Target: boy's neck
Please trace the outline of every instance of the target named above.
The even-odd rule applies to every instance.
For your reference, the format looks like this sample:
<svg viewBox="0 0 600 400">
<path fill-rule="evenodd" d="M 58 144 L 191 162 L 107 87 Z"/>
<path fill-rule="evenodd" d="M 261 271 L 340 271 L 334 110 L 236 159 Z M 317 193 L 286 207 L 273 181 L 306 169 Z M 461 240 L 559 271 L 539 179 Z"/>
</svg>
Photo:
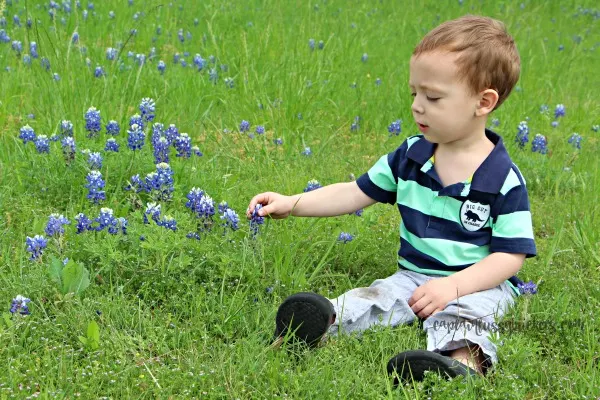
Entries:
<svg viewBox="0 0 600 400">
<path fill-rule="evenodd" d="M 485 131 L 485 120 L 484 123 L 476 127 L 471 134 L 469 134 L 458 140 L 447 143 L 441 143 L 436 146 L 436 152 L 440 152 L 445 154 L 458 153 L 462 153 L 485 152 L 489 154 L 495 145 L 487 138 Z"/>
</svg>

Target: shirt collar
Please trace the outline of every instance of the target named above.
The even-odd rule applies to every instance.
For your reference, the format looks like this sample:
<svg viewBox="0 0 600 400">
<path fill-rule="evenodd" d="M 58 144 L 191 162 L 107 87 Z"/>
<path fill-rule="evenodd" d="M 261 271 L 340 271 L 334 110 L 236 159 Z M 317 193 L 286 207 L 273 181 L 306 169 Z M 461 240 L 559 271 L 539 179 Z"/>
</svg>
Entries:
<svg viewBox="0 0 600 400">
<path fill-rule="evenodd" d="M 504 145 L 501 136 L 486 128 L 485 133 L 487 137 L 494 145 L 494 149 L 474 173 L 470 189 L 482 192 L 498 194 L 512 166 L 512 162 Z M 421 134 L 421 139 L 415 142 L 407 151 L 407 157 L 421 165 L 423 165 L 431 158 L 434 153 L 436 145 L 424 139 Z"/>
</svg>

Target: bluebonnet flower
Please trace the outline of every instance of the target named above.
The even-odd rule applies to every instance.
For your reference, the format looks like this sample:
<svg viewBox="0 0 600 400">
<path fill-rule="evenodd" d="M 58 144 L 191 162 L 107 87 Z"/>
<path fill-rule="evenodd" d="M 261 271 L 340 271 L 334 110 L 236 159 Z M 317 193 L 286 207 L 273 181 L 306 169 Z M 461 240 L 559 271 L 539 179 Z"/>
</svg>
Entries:
<svg viewBox="0 0 600 400">
<path fill-rule="evenodd" d="M 133 124 L 128 132 L 128 148 L 133 151 L 142 149 L 144 145 L 145 141 L 145 135 L 141 128 L 138 124 Z"/>
<path fill-rule="evenodd" d="M 106 129 L 106 133 L 110 135 L 115 136 L 119 134 L 120 132 L 120 128 L 118 123 L 114 120 L 110 120 L 106 125 L 105 127 Z"/>
<path fill-rule="evenodd" d="M 600 125 L 592 125 L 591 130 L 595 132 L 599 132 L 600 130 Z"/>
<path fill-rule="evenodd" d="M 149 224 L 149 220 L 148 217 L 149 215 L 151 219 L 158 224 L 160 222 L 161 212 L 161 205 L 156 203 L 148 203 L 145 211 L 143 217 L 144 224 Z"/>
<path fill-rule="evenodd" d="M 224 64 L 222 64 L 221 63 L 220 68 L 222 72 L 227 72 L 228 70 L 228 65 Z"/>
<path fill-rule="evenodd" d="M 35 41 L 31 41 L 29 47 L 30 47 L 30 51 L 29 51 L 32 58 L 37 59 L 39 56 L 37 52 L 37 44 Z"/>
<path fill-rule="evenodd" d="M 12 43 L 12 48 L 16 53 L 18 57 L 20 57 L 22 50 L 22 42 L 17 40 L 13 40 Z"/>
<path fill-rule="evenodd" d="M 135 57 L 135 53 L 132 51 L 128 51 L 127 53 L 127 57 L 129 58 L 133 58 Z"/>
<path fill-rule="evenodd" d="M 310 147 L 305 147 L 301 154 L 306 155 L 304 156 L 308 156 L 312 155 L 312 151 L 311 151 Z"/>
<path fill-rule="evenodd" d="M 554 115 L 555 113 L 555 118 L 564 117 L 565 115 L 565 106 L 562 104 L 558 104 L 555 109 Z"/>
<path fill-rule="evenodd" d="M 61 141 L 62 148 L 63 154 L 64 157 L 66 162 L 69 163 L 73 161 L 75 157 L 76 147 L 75 142 L 73 137 L 69 136 L 65 136 Z"/>
<path fill-rule="evenodd" d="M 354 238 L 350 233 L 342 232 L 341 232 L 337 238 L 338 242 L 347 243 L 353 240 Z"/>
<path fill-rule="evenodd" d="M 135 62 L 140 66 L 141 66 L 145 63 L 146 59 L 146 55 L 144 54 L 139 53 L 135 55 Z"/>
<path fill-rule="evenodd" d="M 497 127 L 498 125 L 499 127 L 500 122 L 498 118 L 493 118 L 491 122 L 492 125 Z"/>
<path fill-rule="evenodd" d="M 101 154 L 98 152 L 90 152 L 89 154 L 88 152 L 88 157 L 87 161 L 90 168 L 90 169 L 94 170 L 98 170 L 102 168 L 103 159 Z"/>
<path fill-rule="evenodd" d="M 50 142 L 55 142 L 59 140 L 60 138 L 60 136 L 56 134 L 53 134 L 49 139 Z"/>
<path fill-rule="evenodd" d="M 94 107 L 90 107 L 85 114 L 85 119 L 86 123 L 85 128 L 88 132 L 88 137 L 92 137 L 96 136 L 101 129 L 100 113 L 101 112 Z"/>
<path fill-rule="evenodd" d="M 155 57 L 156 59 L 156 48 L 154 47 L 153 46 L 150 50 L 148 57 L 149 60 L 154 60 Z"/>
<path fill-rule="evenodd" d="M 148 192 L 149 191 L 146 186 L 145 182 L 140 178 L 139 174 L 135 174 L 137 175 L 133 175 L 130 179 L 130 182 L 125 188 L 126 191 L 135 190 L 136 193 L 144 192 Z"/>
<path fill-rule="evenodd" d="M 105 55 L 106 53 L 106 59 L 110 61 L 114 60 L 118 54 L 118 50 L 116 48 L 108 47 L 106 50 Z"/>
<path fill-rule="evenodd" d="M 191 155 L 191 139 L 187 133 L 182 133 L 174 140 L 174 146 L 177 151 L 176 157 L 180 157 L 189 158 Z"/>
<path fill-rule="evenodd" d="M 111 10 L 108 15 L 109 17 L 109 19 L 114 19 L 115 17 L 115 12 Z"/>
<path fill-rule="evenodd" d="M 233 78 L 229 77 L 225 77 L 227 78 L 224 78 L 224 82 L 227 88 L 231 88 L 230 89 L 234 87 L 234 82 Z"/>
<path fill-rule="evenodd" d="M 53 75 L 52 75 L 54 80 L 56 81 L 60 81 L 60 75 L 57 73 L 53 73 Z"/>
<path fill-rule="evenodd" d="M 303 117 L 302 113 L 298 113 L 297 116 L 298 120 L 302 120 L 303 118 Z"/>
<path fill-rule="evenodd" d="M 119 145 L 114 138 L 109 138 L 107 141 L 105 146 L 104 151 L 109 152 L 119 152 L 120 147 Z"/>
<path fill-rule="evenodd" d="M 318 189 L 322 187 L 320 183 L 316 180 L 312 179 L 313 180 L 309 180 L 307 186 L 304 188 L 303 192 L 309 192 Z"/>
<path fill-rule="evenodd" d="M 536 134 L 532 142 L 532 152 L 538 152 L 541 154 L 546 154 L 548 150 L 547 147 L 547 142 L 546 137 L 540 134 Z"/>
<path fill-rule="evenodd" d="M 198 18 L 194 18 L 194 22 L 193 20 L 195 26 L 198 26 L 199 22 Z"/>
<path fill-rule="evenodd" d="M 76 31 L 72 34 L 72 38 L 71 39 L 73 44 L 74 44 L 78 43 L 79 39 L 79 35 L 77 31 Z"/>
<path fill-rule="evenodd" d="M 64 225 L 69 225 L 71 222 L 66 218 L 62 215 L 56 213 L 52 213 L 49 217 L 45 230 L 46 235 L 51 236 L 57 236 L 61 235 L 65 233 Z"/>
<path fill-rule="evenodd" d="M 86 177 L 87 182 L 88 182 L 85 186 L 89 191 L 87 198 L 91 201 L 97 204 L 98 203 L 106 198 L 105 191 L 103 190 L 105 183 L 100 172 L 96 170 L 90 171 Z"/>
<path fill-rule="evenodd" d="M 525 282 L 521 283 L 518 284 L 518 288 L 521 294 L 528 295 L 537 293 L 537 286 L 534 282 L 530 281 L 526 283 Z"/>
<path fill-rule="evenodd" d="M 145 126 L 145 123 L 143 118 L 138 114 L 134 114 L 130 119 L 130 120 L 129 124 L 131 128 L 134 124 L 139 126 L 141 130 L 144 130 Z"/>
<path fill-rule="evenodd" d="M 541 114 L 545 114 L 549 112 L 549 106 L 545 104 L 542 104 L 540 107 L 540 112 Z"/>
<path fill-rule="evenodd" d="M 223 200 L 218 205 L 218 212 L 222 214 L 223 213 L 229 208 L 228 204 L 227 202 Z"/>
<path fill-rule="evenodd" d="M 20 129 L 19 140 L 20 138 L 23 142 L 25 144 L 29 142 L 35 142 L 37 136 L 36 135 L 33 129 L 28 125 L 26 125 L 21 128 Z"/>
<path fill-rule="evenodd" d="M 278 138 L 274 139 L 274 144 L 277 145 L 281 145 L 283 144 L 283 140 L 281 138 Z"/>
<path fill-rule="evenodd" d="M 265 130 L 264 126 L 260 125 L 258 127 L 257 125 L 255 132 L 260 135 L 264 134 Z"/>
<path fill-rule="evenodd" d="M 192 146 L 191 148 L 191 152 L 195 155 L 202 158 L 203 154 L 200 150 L 198 146 Z"/>
<path fill-rule="evenodd" d="M 175 231 L 177 230 L 177 223 L 175 219 L 173 217 L 169 216 L 165 216 L 161 221 L 157 223 L 158 225 L 170 230 Z"/>
<path fill-rule="evenodd" d="M 581 149 L 581 143 L 582 137 L 577 133 L 573 133 L 569 139 L 568 138 L 568 143 L 569 143 L 574 147 L 578 149 Z"/>
<path fill-rule="evenodd" d="M 11 42 L 10 41 L 10 37 L 9 37 L 4 29 L 0 29 L 0 42 L 5 43 Z"/>
<path fill-rule="evenodd" d="M 244 120 L 242 120 L 242 121 L 239 128 L 241 133 L 248 131 L 250 127 L 250 123 L 248 121 Z"/>
<path fill-rule="evenodd" d="M 518 130 L 515 141 L 519 146 L 519 147 L 524 148 L 525 144 L 529 142 L 529 129 L 526 121 L 521 121 L 518 126 L 517 128 Z"/>
<path fill-rule="evenodd" d="M 239 229 L 239 217 L 237 213 L 232 209 L 227 207 L 222 213 L 223 214 L 219 217 L 223 222 L 223 226 L 225 229 L 229 228 L 233 230 L 234 231 Z"/>
<path fill-rule="evenodd" d="M 401 128 L 402 120 L 400 119 L 397 120 L 392 122 L 388 127 L 388 133 L 389 131 L 391 137 L 391 135 L 395 135 L 397 136 L 401 133 L 402 129 Z"/>
<path fill-rule="evenodd" d="M 214 55 L 210 55 L 209 58 L 209 62 L 213 64 L 217 63 L 216 62 L 216 57 Z"/>
<path fill-rule="evenodd" d="M 170 124 L 168 128 L 167 128 L 165 132 L 165 136 L 171 145 L 179 136 L 180 136 L 177 128 L 174 124 Z"/>
<path fill-rule="evenodd" d="M 200 239 L 200 235 L 196 232 L 191 232 L 187 234 L 186 233 L 186 238 L 191 239 L 201 240 Z"/>
<path fill-rule="evenodd" d="M 164 74 L 165 68 L 166 70 L 166 65 L 164 61 L 162 60 L 160 60 L 157 65 L 157 67 L 158 71 L 162 74 Z"/>
<path fill-rule="evenodd" d="M 36 151 L 40 154 L 44 153 L 48 153 L 50 152 L 49 145 L 49 141 L 47 136 L 45 135 L 38 135 L 35 140 L 34 142 L 36 149 Z"/>
<path fill-rule="evenodd" d="M 357 131 L 359 129 L 359 125 L 360 117 L 358 116 L 356 116 L 352 124 L 351 125 L 351 131 Z"/>
<path fill-rule="evenodd" d="M 174 191 L 174 187 L 173 172 L 169 164 L 162 162 L 156 165 L 156 172 L 148 174 L 145 181 L 146 190 L 150 192 L 156 201 L 170 201 L 172 198 L 172 194 Z"/>
<path fill-rule="evenodd" d="M 101 208 L 100 212 L 98 217 L 94 219 L 93 223 L 97 223 L 97 226 L 91 227 L 90 230 L 101 231 L 107 228 L 108 232 L 113 235 L 118 234 L 118 222 L 114 215 L 113 210 L 109 208 Z"/>
<path fill-rule="evenodd" d="M 150 122 L 154 120 L 155 116 L 155 101 L 152 99 L 147 97 L 142 99 L 139 108 L 142 118 L 145 122 Z"/>
<path fill-rule="evenodd" d="M 174 64 L 178 64 L 180 61 L 181 56 L 180 53 L 175 53 L 173 57 L 173 62 Z"/>
<path fill-rule="evenodd" d="M 12 314 L 18 313 L 22 315 L 29 315 L 30 311 L 27 304 L 32 300 L 21 295 L 17 295 L 12 301 L 10 311 L 11 315 Z"/>
<path fill-rule="evenodd" d="M 49 71 L 51 67 L 48 58 L 44 57 L 42 57 L 40 61 L 42 67 L 48 71 Z"/>
<path fill-rule="evenodd" d="M 155 164 L 162 163 L 162 162 L 167 163 L 169 162 L 169 151 L 170 147 L 167 138 L 162 136 L 159 136 L 158 140 L 154 140 L 156 136 L 154 134 L 152 139 L 153 149 L 153 153 L 155 160 Z"/>
<path fill-rule="evenodd" d="M 363 209 L 360 209 L 356 211 L 353 213 L 357 216 L 361 217 L 364 211 Z"/>
<path fill-rule="evenodd" d="M 28 66 L 31 65 L 31 59 L 30 55 L 26 54 L 24 54 L 23 57 L 23 63 Z"/>
<path fill-rule="evenodd" d="M 261 204 L 257 204 L 252 212 L 251 216 L 250 225 L 250 230 L 252 234 L 252 237 L 255 237 L 259 232 L 259 226 L 263 224 L 264 224 L 264 217 L 259 214 L 261 214 L 260 210 L 262 209 L 262 205 Z"/>
<path fill-rule="evenodd" d="M 31 253 L 30 260 L 36 260 L 40 258 L 44 250 L 47 246 L 47 240 L 44 236 L 40 235 L 35 235 L 33 238 L 29 237 L 26 238 L 26 246 L 27 244 L 26 250 Z"/>
<path fill-rule="evenodd" d="M 121 228 L 121 233 L 124 235 L 128 234 L 127 233 L 128 222 L 126 218 L 122 217 L 118 217 L 120 218 L 117 218 L 117 226 Z"/>
<path fill-rule="evenodd" d="M 200 54 L 195 54 L 193 61 L 194 65 L 196 65 L 198 71 L 201 71 L 204 67 L 206 63 L 205 59 L 202 58 Z"/>
<path fill-rule="evenodd" d="M 211 68 L 209 72 L 209 80 L 214 84 L 216 84 L 218 80 L 218 73 L 216 68 Z"/>
<path fill-rule="evenodd" d="M 137 34 L 137 29 L 134 28 L 130 30 L 130 35 L 132 36 L 136 36 Z"/>
<path fill-rule="evenodd" d="M 20 27 L 21 25 L 19 16 L 15 14 L 13 17 L 13 22 L 15 26 Z"/>
<path fill-rule="evenodd" d="M 64 137 L 69 136 L 73 137 L 73 124 L 68 120 L 63 120 L 60 125 L 61 135 Z"/>
<path fill-rule="evenodd" d="M 564 49 L 564 45 L 560 44 L 562 45 L 559 45 L 558 50 L 559 51 L 563 51 Z"/>
<path fill-rule="evenodd" d="M 315 46 L 315 40 L 311 38 L 308 43 L 310 50 L 314 50 Z"/>
<path fill-rule="evenodd" d="M 318 47 L 321 51 L 324 47 L 324 43 L 323 40 L 320 40 L 318 43 Z"/>
<path fill-rule="evenodd" d="M 367 53 L 364 53 L 361 58 L 361 60 L 363 63 L 367 62 L 368 58 L 368 57 Z"/>
<path fill-rule="evenodd" d="M 95 68 L 94 75 L 97 79 L 98 78 L 105 76 L 106 76 L 106 74 L 102 66 L 98 66 Z"/>
</svg>

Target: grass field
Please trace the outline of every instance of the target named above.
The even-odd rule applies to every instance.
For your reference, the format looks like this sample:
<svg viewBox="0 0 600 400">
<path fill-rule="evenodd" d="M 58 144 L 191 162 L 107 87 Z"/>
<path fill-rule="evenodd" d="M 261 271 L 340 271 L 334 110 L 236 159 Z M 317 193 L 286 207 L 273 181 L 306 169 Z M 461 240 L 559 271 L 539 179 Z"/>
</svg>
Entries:
<svg viewBox="0 0 600 400">
<path fill-rule="evenodd" d="M 600 399 L 600 207 L 599 130 L 600 11 L 595 1 L 317 1 L 208 1 L 168 2 L 132 0 L 64 3 L 4 0 L 0 39 L 0 366 L 0 398 L 383 398 Z M 440 22 L 469 12 L 502 19 L 516 40 L 522 59 L 522 76 L 515 91 L 490 120 L 525 177 L 530 194 L 538 256 L 527 260 L 518 277 L 538 284 L 538 294 L 522 297 L 506 318 L 514 324 L 500 335 L 499 364 L 487 378 L 476 382 L 446 381 L 432 375 L 420 384 L 394 389 L 384 369 L 388 359 L 401 351 L 425 347 L 425 333 L 416 326 L 368 330 L 362 337 L 338 337 L 316 351 L 291 354 L 269 348 L 277 307 L 283 298 L 298 291 L 316 291 L 330 298 L 395 272 L 399 216 L 396 208 L 377 204 L 361 214 L 328 219 L 294 218 L 264 221 L 254 236 L 244 214 L 251 196 L 269 190 L 290 194 L 301 192 L 312 178 L 324 185 L 349 180 L 367 171 L 380 156 L 396 149 L 406 137 L 417 133 L 410 110 L 407 60 L 421 37 Z M 160 217 L 144 214 L 154 195 L 125 189 L 134 174 L 143 178 L 156 169 L 151 138 L 155 122 L 174 125 L 204 154 L 179 157 L 171 146 L 169 163 L 175 191 L 162 193 Z M 223 228 L 217 209 L 211 223 L 198 220 L 186 204 L 188 192 L 196 186 L 218 202 L 225 201 L 240 216 L 239 229 Z M 147 122 L 144 147 L 134 152 L 127 147 L 130 117 L 138 113 L 142 97 L 155 99 L 155 118 Z M 101 154 L 105 200 L 90 202 L 86 182 L 90 167 L 85 149 Z M 121 220 L 101 231 L 76 232 L 79 212 L 94 220 L 105 206 L 129 222 L 123 235 Z M 65 162 L 61 121 L 72 121 L 76 149 L 73 160 Z M 100 111 L 101 131 L 89 138 L 84 115 L 91 106 Z M 119 153 L 105 151 L 109 120 L 119 123 Z M 63 233 L 50 236 L 44 232 L 53 212 L 70 220 Z M 35 260 L 26 249 L 26 238 L 44 234 L 48 245 Z M 8 311 L 17 294 L 30 299 L 28 316 Z M 527 121 L 530 141 L 522 148 L 515 142 L 520 121 Z M 531 143 L 536 133 L 546 136 L 548 153 L 532 152 Z M 26 143 L 18 137 L 27 124 L 34 130 L 38 142 Z M 388 125 L 401 118 L 402 133 L 389 134 Z M 355 237 L 346 244 L 336 240 L 342 231 Z M 565 105 L 565 116 L 554 117 L 558 104 Z M 60 139 L 48 142 L 48 154 L 42 135 Z M 575 132 L 582 138 L 578 149 L 572 137 Z M 249 131 L 241 132 L 242 120 L 250 123 Z M 185 237 L 195 231 L 201 240 Z"/>
</svg>

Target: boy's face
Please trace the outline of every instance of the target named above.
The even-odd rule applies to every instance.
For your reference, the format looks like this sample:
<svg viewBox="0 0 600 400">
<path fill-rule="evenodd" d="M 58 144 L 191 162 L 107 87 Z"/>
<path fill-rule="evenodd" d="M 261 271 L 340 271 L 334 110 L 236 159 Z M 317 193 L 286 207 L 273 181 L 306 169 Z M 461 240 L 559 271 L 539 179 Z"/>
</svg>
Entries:
<svg viewBox="0 0 600 400">
<path fill-rule="evenodd" d="M 433 51 L 411 58 L 409 85 L 413 97 L 412 112 L 419 129 L 427 140 L 433 143 L 447 143 L 464 138 L 476 132 L 476 118 L 475 113 L 479 100 L 479 96 L 473 94 L 465 81 L 459 81 L 455 61 L 460 54 L 438 51 Z"/>
</svg>

